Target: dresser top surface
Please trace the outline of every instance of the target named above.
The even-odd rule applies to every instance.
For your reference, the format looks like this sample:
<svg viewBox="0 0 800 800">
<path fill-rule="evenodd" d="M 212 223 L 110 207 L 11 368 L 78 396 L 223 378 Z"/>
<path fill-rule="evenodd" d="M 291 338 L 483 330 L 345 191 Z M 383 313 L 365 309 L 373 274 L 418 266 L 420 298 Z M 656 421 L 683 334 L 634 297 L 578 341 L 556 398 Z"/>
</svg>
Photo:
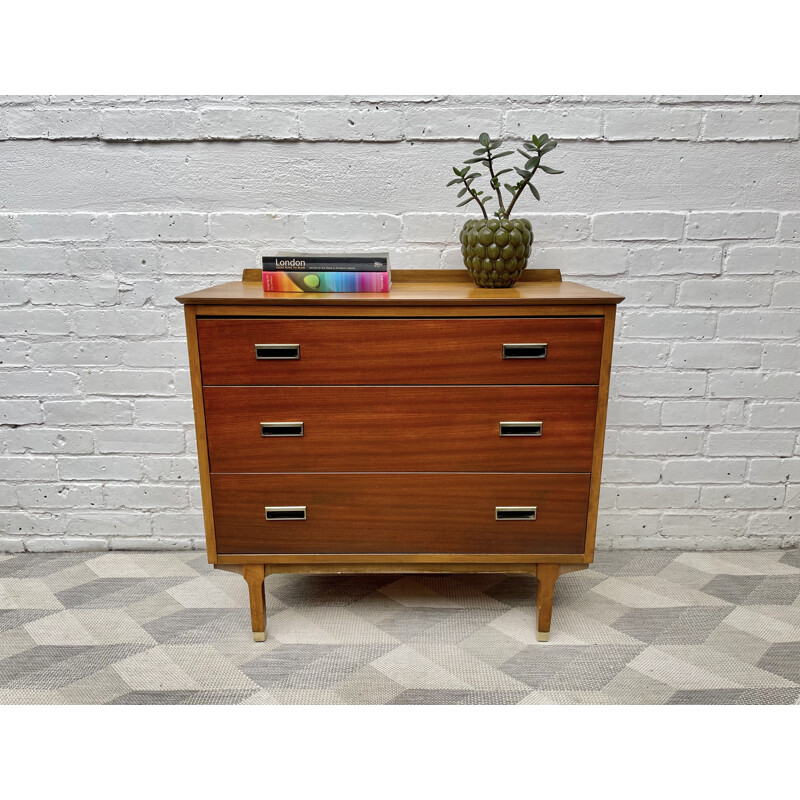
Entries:
<svg viewBox="0 0 800 800">
<path fill-rule="evenodd" d="M 528 279 L 519 281 L 514 287 L 505 289 L 485 289 L 476 287 L 466 271 L 427 271 L 393 271 L 393 285 L 388 293 L 343 293 L 265 292 L 260 282 L 251 280 L 228 282 L 176 297 L 181 304 L 198 305 L 331 306 L 421 306 L 470 305 L 492 306 L 513 305 L 615 305 L 623 300 L 622 296 L 585 286 L 571 281 Z"/>
</svg>

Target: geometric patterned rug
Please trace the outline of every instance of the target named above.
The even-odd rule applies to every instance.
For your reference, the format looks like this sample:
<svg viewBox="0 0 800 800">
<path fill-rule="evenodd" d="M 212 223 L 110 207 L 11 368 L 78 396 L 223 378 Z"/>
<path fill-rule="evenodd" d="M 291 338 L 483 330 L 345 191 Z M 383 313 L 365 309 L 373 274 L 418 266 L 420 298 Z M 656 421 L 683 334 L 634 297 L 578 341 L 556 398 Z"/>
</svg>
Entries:
<svg viewBox="0 0 800 800">
<path fill-rule="evenodd" d="M 267 642 L 252 642 L 246 585 L 241 576 L 210 568 L 203 553 L 128 552 L 0 555 L 0 704 L 800 704 L 800 551 L 719 552 L 627 551 L 600 551 L 589 570 L 563 575 L 556 583 L 551 640 L 537 644 L 534 623 L 536 583 L 533 578 L 497 574 L 310 576 L 284 574 L 267 577 Z"/>
</svg>

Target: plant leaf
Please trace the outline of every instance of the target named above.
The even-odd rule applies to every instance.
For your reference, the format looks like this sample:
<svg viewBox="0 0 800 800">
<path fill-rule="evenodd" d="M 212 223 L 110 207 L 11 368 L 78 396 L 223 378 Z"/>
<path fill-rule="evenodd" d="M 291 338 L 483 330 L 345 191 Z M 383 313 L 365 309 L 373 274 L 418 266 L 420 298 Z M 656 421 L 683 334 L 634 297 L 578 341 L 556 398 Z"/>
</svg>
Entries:
<svg viewBox="0 0 800 800">
<path fill-rule="evenodd" d="M 529 151 L 538 150 L 538 146 L 535 145 L 530 142 L 523 142 L 523 147 Z"/>
<path fill-rule="evenodd" d="M 518 167 L 514 167 L 514 170 L 526 180 L 532 176 L 532 172 L 528 170 L 522 169 Z"/>
<path fill-rule="evenodd" d="M 565 171 L 555 169 L 551 167 L 544 165 L 540 165 L 540 169 L 545 172 L 549 174 L 561 174 Z"/>
<path fill-rule="evenodd" d="M 455 178 L 451 180 L 447 183 L 447 187 L 461 182 L 461 178 L 459 177 L 460 178 Z"/>
<path fill-rule="evenodd" d="M 459 176 L 461 175 L 461 173 L 459 169 L 455 167 L 452 167 L 454 173 Z"/>
<path fill-rule="evenodd" d="M 558 143 L 552 140 L 545 145 L 544 144 L 540 150 L 540 152 L 542 155 L 556 148 Z"/>
<path fill-rule="evenodd" d="M 531 137 L 532 142 L 534 146 L 538 149 L 539 145 L 540 145 L 540 141 L 539 137 L 534 134 Z M 526 146 L 528 146 L 527 143 Z"/>
<path fill-rule="evenodd" d="M 481 155 L 486 153 L 486 148 L 479 148 L 473 151 L 473 155 Z"/>
<path fill-rule="evenodd" d="M 459 192 L 457 196 L 460 197 L 461 197 L 468 191 L 467 187 L 463 187 Z"/>
<path fill-rule="evenodd" d="M 538 166 L 540 160 L 537 155 L 526 162 L 525 167 L 527 169 L 532 169 Z"/>
<path fill-rule="evenodd" d="M 511 168 L 506 168 L 504 169 L 499 171 L 494 174 L 498 177 L 503 174 L 513 171 L 513 169 Z"/>
<path fill-rule="evenodd" d="M 510 150 L 511 151 L 504 151 L 500 153 L 498 153 L 493 156 L 494 158 L 495 159 L 503 157 L 510 155 L 512 155 L 514 151 Z"/>
<path fill-rule="evenodd" d="M 523 156 L 526 160 L 530 158 L 530 153 L 524 151 L 518 148 L 517 153 L 518 153 Z"/>
<path fill-rule="evenodd" d="M 482 157 L 474 157 L 476 158 L 471 158 L 464 161 L 465 164 L 472 164 L 480 162 L 484 160 Z"/>
<path fill-rule="evenodd" d="M 460 207 L 472 202 L 475 198 L 471 196 L 466 200 L 465 200 L 460 203 L 458 203 L 456 207 Z"/>
<path fill-rule="evenodd" d="M 546 134 L 542 134 L 539 138 L 539 141 L 542 146 L 548 142 L 550 138 L 548 134 L 544 133 Z"/>
<path fill-rule="evenodd" d="M 516 193 L 516 188 L 518 188 L 514 185 L 508 184 L 504 184 L 504 188 L 505 188 L 512 194 Z"/>
<path fill-rule="evenodd" d="M 537 200 L 537 201 L 541 199 L 538 191 L 535 186 L 532 185 L 534 184 L 528 184 L 529 187 L 532 193 Z"/>
<path fill-rule="evenodd" d="M 483 132 L 479 135 L 478 140 L 484 147 L 488 148 L 491 141 L 488 133 Z"/>
</svg>

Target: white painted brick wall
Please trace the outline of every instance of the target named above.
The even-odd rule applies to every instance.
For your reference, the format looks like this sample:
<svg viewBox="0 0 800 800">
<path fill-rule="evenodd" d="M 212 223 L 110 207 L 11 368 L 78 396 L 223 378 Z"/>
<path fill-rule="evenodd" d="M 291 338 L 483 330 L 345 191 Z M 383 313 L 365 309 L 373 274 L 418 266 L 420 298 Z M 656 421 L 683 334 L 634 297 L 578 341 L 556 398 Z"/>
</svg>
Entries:
<svg viewBox="0 0 800 800">
<path fill-rule="evenodd" d="M 623 294 L 615 345 L 598 547 L 754 548 L 800 546 L 800 159 L 800 97 L 736 96 L 554 97 L 30 97 L 0 99 L 0 149 L 5 164 L 0 199 L 0 550 L 42 552 L 70 549 L 185 549 L 204 546 L 183 319 L 174 295 L 237 277 L 244 267 L 258 267 L 260 251 L 294 247 L 389 248 L 395 267 L 462 269 L 457 235 L 464 218 L 446 184 L 482 130 L 517 139 L 546 131 L 564 142 L 551 158 L 566 174 L 540 180 L 541 204 L 530 199 L 519 209 L 534 225 L 533 266 L 562 268 L 564 277 Z"/>
</svg>

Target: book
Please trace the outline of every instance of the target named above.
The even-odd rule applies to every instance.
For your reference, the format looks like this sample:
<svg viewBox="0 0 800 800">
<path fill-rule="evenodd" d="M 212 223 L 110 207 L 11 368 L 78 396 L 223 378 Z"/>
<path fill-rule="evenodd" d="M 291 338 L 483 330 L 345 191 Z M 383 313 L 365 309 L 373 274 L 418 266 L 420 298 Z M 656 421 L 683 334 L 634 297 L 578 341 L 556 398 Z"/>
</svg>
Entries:
<svg viewBox="0 0 800 800">
<path fill-rule="evenodd" d="M 266 270 L 262 272 L 263 282 L 263 291 L 268 292 L 307 292 L 311 293 L 330 292 L 343 293 L 388 292 L 391 285 L 391 279 L 389 271 L 379 272 L 375 271 L 367 272 L 285 271 L 272 271 Z"/>
<path fill-rule="evenodd" d="M 262 267 L 263 271 L 288 272 L 389 272 L 389 260 L 388 253 L 341 254 L 311 254 L 280 252 L 276 255 L 262 256 Z"/>
</svg>

